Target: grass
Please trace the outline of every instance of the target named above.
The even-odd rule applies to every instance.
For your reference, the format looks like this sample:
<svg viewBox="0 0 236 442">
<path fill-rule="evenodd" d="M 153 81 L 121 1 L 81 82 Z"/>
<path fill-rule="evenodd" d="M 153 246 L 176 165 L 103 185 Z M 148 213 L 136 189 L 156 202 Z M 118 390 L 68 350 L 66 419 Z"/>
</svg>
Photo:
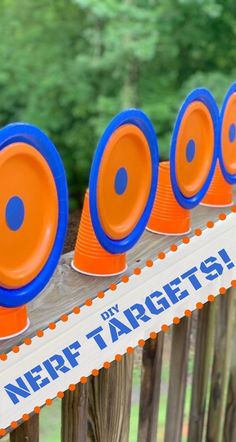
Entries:
<svg viewBox="0 0 236 442">
<path fill-rule="evenodd" d="M 60 435 L 61 413 L 61 402 L 59 399 L 55 399 L 52 406 L 50 407 L 45 407 L 43 408 L 41 413 L 40 414 L 40 432 L 41 438 L 39 439 L 43 442 L 59 442 L 60 440 Z"/>
</svg>

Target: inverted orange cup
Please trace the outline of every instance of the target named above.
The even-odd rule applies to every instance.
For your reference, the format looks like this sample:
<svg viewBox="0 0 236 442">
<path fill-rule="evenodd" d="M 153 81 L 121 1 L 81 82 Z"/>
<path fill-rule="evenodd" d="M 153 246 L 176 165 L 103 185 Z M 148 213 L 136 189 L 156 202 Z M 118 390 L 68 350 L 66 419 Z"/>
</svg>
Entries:
<svg viewBox="0 0 236 442">
<path fill-rule="evenodd" d="M 92 225 L 89 204 L 88 190 L 85 195 L 84 204 L 75 247 L 74 256 L 72 263 L 73 269 L 83 274 L 97 276 L 110 276 L 122 273 L 127 269 L 126 258 L 126 254 L 111 254 L 102 247 L 97 239 Z"/>
<path fill-rule="evenodd" d="M 170 166 L 169 161 L 164 161 L 159 164 L 159 171 L 158 186 L 152 211 L 150 218 L 147 225 L 146 229 L 154 233 L 169 235 L 182 235 L 188 233 L 190 230 L 190 211 L 181 207 L 174 196 L 170 176 Z"/>
<path fill-rule="evenodd" d="M 222 173 L 220 166 L 218 161 L 216 168 L 212 181 L 208 190 L 206 194 L 201 203 L 201 205 L 208 206 L 216 207 L 220 207 L 231 206 L 233 203 L 233 186 L 226 181 Z"/>
<path fill-rule="evenodd" d="M 8 308 L 0 307 L 0 340 L 11 338 L 19 335 L 25 331 L 29 326 L 29 321 L 27 313 L 27 309 L 25 305 L 17 308 Z"/>
</svg>

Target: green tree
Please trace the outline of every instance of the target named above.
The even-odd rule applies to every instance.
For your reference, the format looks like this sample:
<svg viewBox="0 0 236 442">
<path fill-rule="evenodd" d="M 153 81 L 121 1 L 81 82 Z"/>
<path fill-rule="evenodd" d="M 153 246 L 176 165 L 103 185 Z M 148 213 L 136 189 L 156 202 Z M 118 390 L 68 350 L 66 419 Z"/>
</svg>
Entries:
<svg viewBox="0 0 236 442">
<path fill-rule="evenodd" d="M 185 96 L 193 87 L 206 86 L 214 93 L 220 105 L 226 90 L 235 77 L 234 61 L 236 57 L 235 37 L 236 29 L 236 10 L 234 0 L 59 0 L 55 1 L 41 0 L 1 0 L 0 26 L 1 30 L 0 49 L 1 68 L 0 73 L 0 115 L 2 125 L 15 121 L 23 120 L 36 124 L 46 131 L 60 151 L 66 167 L 69 184 L 72 207 L 78 204 L 88 183 L 88 177 L 93 153 L 99 137 L 114 114 L 127 107 L 137 106 L 147 112 L 156 127 L 162 159 L 168 157 L 171 133 L 178 109 Z"/>
</svg>

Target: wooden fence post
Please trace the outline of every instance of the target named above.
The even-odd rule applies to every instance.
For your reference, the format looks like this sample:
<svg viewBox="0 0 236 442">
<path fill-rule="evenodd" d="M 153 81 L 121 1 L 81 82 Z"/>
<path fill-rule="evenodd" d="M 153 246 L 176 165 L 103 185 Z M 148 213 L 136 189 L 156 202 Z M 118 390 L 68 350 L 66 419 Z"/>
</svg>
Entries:
<svg viewBox="0 0 236 442">
<path fill-rule="evenodd" d="M 184 407 L 186 384 L 187 378 L 188 358 L 190 339 L 191 319 L 184 316 L 179 325 L 174 325 L 172 329 L 172 344 L 170 364 L 170 373 L 169 382 L 168 399 L 165 432 L 165 442 L 181 442 L 182 436 L 183 415 Z"/>
<path fill-rule="evenodd" d="M 133 367 L 133 354 L 125 354 L 119 362 L 113 361 L 109 369 L 103 368 L 97 377 L 93 377 L 89 383 L 89 418 L 88 441 L 95 442 L 128 442 L 131 405 L 132 379 Z"/>
<path fill-rule="evenodd" d="M 218 305 L 215 346 L 211 389 L 208 416 L 206 440 L 209 442 L 221 442 L 222 440 L 224 419 L 225 415 L 226 397 L 228 388 L 229 374 L 232 346 L 232 340 L 234 320 L 234 303 L 233 290 L 229 289 L 226 295 L 226 300 L 221 296 L 217 299 Z"/>
<path fill-rule="evenodd" d="M 225 417 L 223 438 L 224 442 L 231 442 L 236 440 L 236 428 L 235 424 L 236 420 L 236 352 L 234 348 L 231 353 L 232 353 L 229 383 L 227 395 L 227 401 Z M 236 318 L 234 318 L 233 335 L 233 345 L 235 345 L 236 339 Z M 235 297 L 236 291 L 232 289 L 232 296 Z M 234 298 L 234 306 L 236 301 Z"/>
<path fill-rule="evenodd" d="M 27 421 L 22 424 L 16 429 L 12 432 L 10 434 L 10 442 L 39 442 L 39 415 L 35 414 Z"/>
<path fill-rule="evenodd" d="M 160 332 L 156 340 L 149 339 L 146 342 L 143 349 L 142 368 L 142 373 L 140 397 L 139 419 L 138 438 L 138 442 L 148 441 L 149 442 L 156 442 L 157 436 L 157 429 L 158 415 L 160 395 L 161 379 L 162 359 L 164 339 L 164 333 Z"/>
<path fill-rule="evenodd" d="M 75 391 L 66 390 L 64 397 L 62 401 L 62 410 L 61 417 L 62 421 L 61 426 L 61 442 L 86 442 L 87 438 L 88 420 L 87 421 L 88 413 L 88 384 L 77 384 Z"/>
<path fill-rule="evenodd" d="M 202 441 L 206 406 L 208 385 L 210 380 L 210 371 L 212 363 L 213 350 L 214 346 L 214 341 L 215 321 L 216 303 L 212 303 L 208 302 L 203 309 L 198 311 L 197 322 L 196 339 L 195 348 L 194 367 L 192 385 L 192 390 L 191 405 L 189 421 L 189 425 L 188 442 L 197 442 Z"/>
</svg>

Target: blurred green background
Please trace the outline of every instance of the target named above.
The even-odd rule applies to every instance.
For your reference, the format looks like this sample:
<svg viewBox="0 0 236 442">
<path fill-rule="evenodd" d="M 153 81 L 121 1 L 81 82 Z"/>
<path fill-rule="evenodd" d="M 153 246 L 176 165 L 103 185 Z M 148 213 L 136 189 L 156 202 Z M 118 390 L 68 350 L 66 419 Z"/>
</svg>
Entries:
<svg viewBox="0 0 236 442">
<path fill-rule="evenodd" d="M 65 164 L 69 183 L 71 209 L 79 205 L 88 182 L 88 176 L 94 149 L 106 125 L 116 112 L 128 107 L 141 107 L 152 119 L 157 132 L 162 158 L 168 157 L 170 138 L 177 111 L 186 94 L 193 88 L 199 86 L 209 87 L 220 104 L 227 88 L 236 78 L 236 0 L 1 0 L 0 7 L 0 117 L 2 126 L 10 122 L 22 120 L 38 125 L 51 137 L 61 154 Z"/>
</svg>

